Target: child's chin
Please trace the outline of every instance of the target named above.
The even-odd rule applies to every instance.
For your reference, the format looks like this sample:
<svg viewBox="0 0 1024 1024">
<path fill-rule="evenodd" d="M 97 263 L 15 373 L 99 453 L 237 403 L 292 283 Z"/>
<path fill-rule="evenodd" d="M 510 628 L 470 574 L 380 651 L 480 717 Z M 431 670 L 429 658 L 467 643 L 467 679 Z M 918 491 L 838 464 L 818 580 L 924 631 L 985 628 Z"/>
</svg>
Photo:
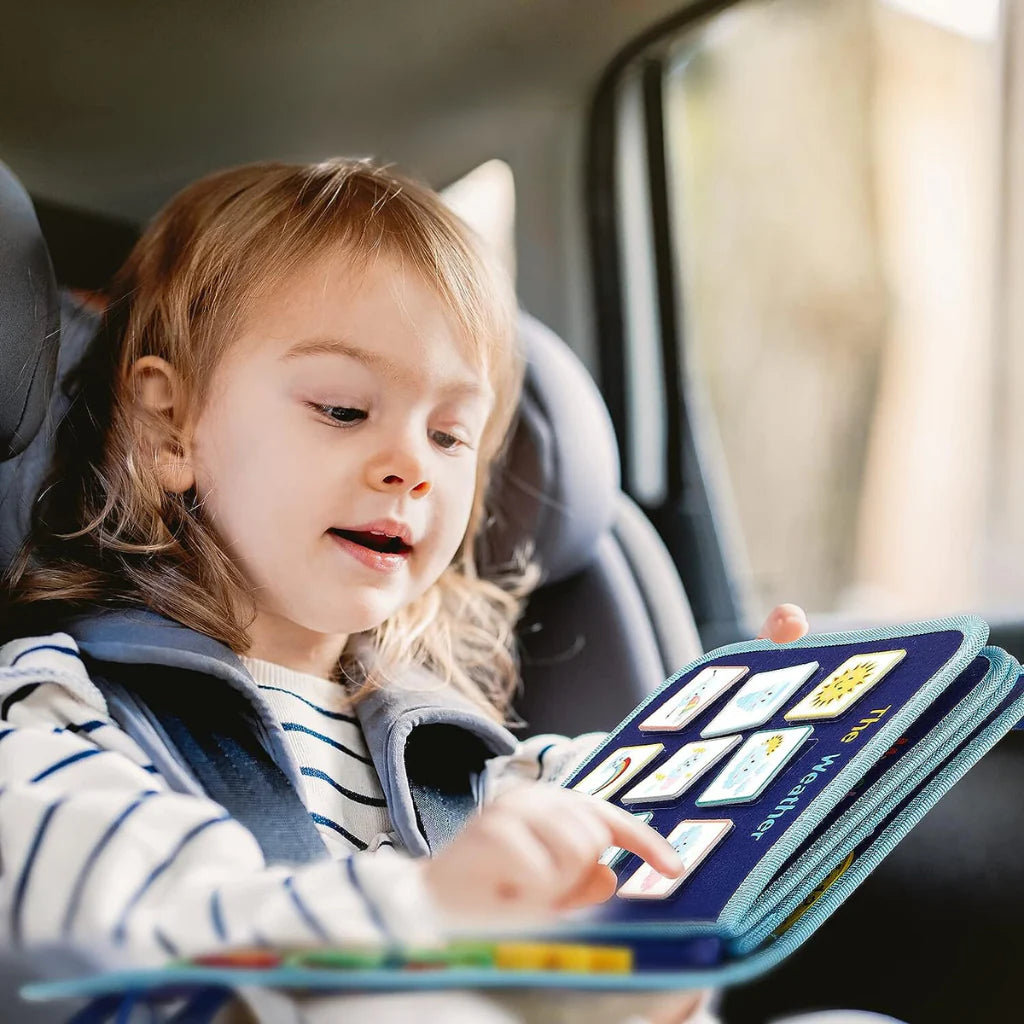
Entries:
<svg viewBox="0 0 1024 1024">
<path fill-rule="evenodd" d="M 394 603 L 380 603 L 354 606 L 350 605 L 337 609 L 335 613 L 324 615 L 321 610 L 316 616 L 317 625 L 309 624 L 310 628 L 322 633 L 351 635 L 367 632 L 380 626 L 398 610 Z"/>
</svg>

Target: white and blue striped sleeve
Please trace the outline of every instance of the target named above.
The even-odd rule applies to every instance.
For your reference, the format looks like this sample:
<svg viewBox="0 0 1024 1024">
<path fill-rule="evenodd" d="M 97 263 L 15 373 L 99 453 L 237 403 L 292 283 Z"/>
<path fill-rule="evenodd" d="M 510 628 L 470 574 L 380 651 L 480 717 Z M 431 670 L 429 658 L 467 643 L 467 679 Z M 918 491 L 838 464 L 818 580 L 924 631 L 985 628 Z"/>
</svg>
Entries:
<svg viewBox="0 0 1024 1024">
<path fill-rule="evenodd" d="M 113 963 L 155 963 L 224 948 L 262 944 L 275 946 L 429 944 L 439 941 L 439 915 L 424 889 L 419 865 L 404 854 L 386 849 L 297 867 L 268 867 L 253 835 L 211 799 L 172 792 L 137 745 L 110 718 L 103 697 L 90 680 L 71 637 L 57 635 L 11 642 L 0 650 L 0 928 L 11 942 L 22 948 L 62 945 L 84 949 Z"/>
<path fill-rule="evenodd" d="M 487 760 L 483 774 L 482 802 L 488 802 L 509 789 L 533 782 L 562 783 L 607 737 L 607 733 L 593 732 L 570 738 L 554 734 L 538 735 L 520 743 L 512 754 L 495 757 Z"/>
</svg>

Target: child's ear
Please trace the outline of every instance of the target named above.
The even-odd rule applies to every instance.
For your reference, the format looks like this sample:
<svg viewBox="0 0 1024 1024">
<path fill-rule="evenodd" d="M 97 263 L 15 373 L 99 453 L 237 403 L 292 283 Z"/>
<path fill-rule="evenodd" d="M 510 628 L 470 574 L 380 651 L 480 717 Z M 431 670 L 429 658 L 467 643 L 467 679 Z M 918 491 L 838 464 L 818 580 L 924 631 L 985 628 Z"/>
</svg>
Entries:
<svg viewBox="0 0 1024 1024">
<path fill-rule="evenodd" d="M 167 493 L 183 493 L 195 485 L 195 476 L 186 435 L 186 411 L 185 390 L 177 372 L 169 362 L 157 356 L 144 356 L 134 363 L 129 372 L 129 379 L 143 426 L 143 434 L 151 443 L 156 453 L 156 467 L 159 484 Z"/>
</svg>

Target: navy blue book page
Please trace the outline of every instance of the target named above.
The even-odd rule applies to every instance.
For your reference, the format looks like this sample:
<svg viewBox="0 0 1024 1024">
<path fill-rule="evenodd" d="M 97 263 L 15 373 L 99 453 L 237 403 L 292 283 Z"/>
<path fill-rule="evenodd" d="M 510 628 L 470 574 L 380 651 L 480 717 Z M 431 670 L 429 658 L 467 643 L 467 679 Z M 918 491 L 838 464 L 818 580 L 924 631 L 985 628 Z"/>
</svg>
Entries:
<svg viewBox="0 0 1024 1024">
<path fill-rule="evenodd" d="M 863 748 L 866 741 L 895 717 L 957 653 L 964 639 L 959 629 L 916 635 L 824 646 L 788 647 L 720 655 L 680 675 L 639 710 L 564 783 L 571 788 L 620 747 L 662 743 L 665 748 L 608 801 L 634 813 L 651 812 L 650 826 L 666 836 L 683 820 L 731 820 L 731 830 L 673 894 L 663 899 L 625 899 L 616 895 L 589 917 L 596 923 L 683 922 L 714 924 L 737 889 L 820 792 Z M 811 725 L 813 731 L 767 788 L 751 802 L 699 807 L 696 802 L 733 757 L 734 749 L 672 803 L 623 803 L 621 798 L 686 744 L 694 741 L 738 689 L 755 674 L 817 661 L 820 666 L 765 723 L 743 731 L 740 745 L 753 733 Z M 837 718 L 787 722 L 784 715 L 852 656 L 904 649 L 907 655 L 872 688 Z M 744 666 L 750 671 L 704 708 L 681 731 L 643 731 L 638 726 L 708 666 Z M 620 886 L 642 866 L 640 859 L 631 854 L 614 865 Z M 952 708 L 975 679 L 971 666 L 962 684 L 954 688 L 960 696 L 942 701 L 945 708 Z M 887 752 L 883 750 L 862 768 L 865 773 Z M 855 739 L 844 743 L 859 724 Z M 942 688 L 936 688 L 932 699 L 938 699 Z M 799 786 L 798 797 L 788 797 Z"/>
<path fill-rule="evenodd" d="M 814 841 L 816 837 L 824 834 L 852 805 L 866 791 L 881 779 L 914 750 L 915 745 L 922 741 L 935 728 L 977 687 L 990 669 L 991 664 L 985 656 L 978 656 L 939 696 L 902 734 L 899 738 L 825 818 L 812 835 L 786 862 L 776 874 L 782 874 Z M 949 754 L 943 754 L 943 762 L 948 758 Z M 936 763 L 935 770 L 942 766 Z"/>
</svg>

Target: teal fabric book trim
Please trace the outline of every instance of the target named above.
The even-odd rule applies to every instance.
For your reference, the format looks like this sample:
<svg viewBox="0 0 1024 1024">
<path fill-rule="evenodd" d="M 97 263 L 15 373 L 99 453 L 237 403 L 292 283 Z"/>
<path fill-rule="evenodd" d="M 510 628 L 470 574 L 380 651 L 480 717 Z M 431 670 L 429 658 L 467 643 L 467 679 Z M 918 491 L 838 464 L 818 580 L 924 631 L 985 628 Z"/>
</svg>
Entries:
<svg viewBox="0 0 1024 1024">
<path fill-rule="evenodd" d="M 770 913 L 751 916 L 749 931 L 734 945 L 737 953 L 748 952 L 767 940 L 829 876 L 849 857 L 857 855 L 878 831 L 879 823 L 889 821 L 903 808 L 946 766 L 962 755 L 962 750 L 992 715 L 992 706 L 1002 707 L 1018 690 L 1019 666 L 1000 651 L 989 648 L 982 653 L 993 665 L 986 675 L 986 685 L 978 687 L 973 717 L 960 720 L 958 729 L 951 735 L 945 730 L 942 744 L 933 749 L 931 759 L 917 764 L 914 769 L 892 780 L 882 779 L 880 798 L 876 800 L 869 792 L 864 799 L 870 810 L 835 826 L 835 832 L 826 833 L 815 851 L 817 856 L 790 869 L 792 877 L 779 879 L 778 891 L 766 890 L 764 902 Z"/>
<path fill-rule="evenodd" d="M 772 881 L 756 901 L 741 926 L 746 935 L 738 949 L 751 949 L 770 933 L 774 925 L 751 932 L 770 913 L 775 924 L 786 918 L 799 904 L 833 869 L 837 854 L 858 842 L 865 829 L 870 833 L 878 822 L 903 803 L 922 778 L 932 775 L 954 750 L 976 730 L 994 705 L 1001 704 L 1015 685 L 1015 667 L 1000 650 L 985 648 L 977 661 L 985 674 L 975 683 L 969 670 L 962 675 L 968 687 L 966 693 L 953 710 L 938 719 L 938 724 L 899 758 L 898 771 L 880 773 L 829 826 Z M 930 724 L 929 716 L 922 716 L 921 721 Z"/>
<path fill-rule="evenodd" d="M 393 968 L 346 970 L 286 966 L 260 970 L 181 966 L 152 970 L 123 971 L 30 985 L 25 998 L 38 999 L 212 985 L 259 985 L 316 990 L 387 990 L 517 986 L 619 990 L 674 990 L 747 981 L 778 964 L 816 931 L 937 801 L 1024 716 L 1024 682 L 1018 662 L 998 648 L 986 647 L 987 625 L 971 616 L 910 625 L 805 638 L 790 645 L 753 641 L 711 651 L 669 679 L 622 722 L 564 784 L 569 787 L 597 788 L 598 795 L 651 818 L 652 826 L 666 836 L 695 824 L 694 834 L 721 832 L 704 857 L 664 898 L 650 898 L 664 879 L 648 879 L 639 859 L 630 855 L 615 865 L 621 893 L 607 904 L 533 937 L 538 941 L 631 945 L 639 965 L 630 975 L 461 967 L 418 972 Z M 725 751 L 670 800 L 644 799 L 659 786 L 681 785 L 672 768 L 687 745 Z M 734 734 L 721 732 L 727 723 L 747 723 Z M 776 752 L 781 759 L 776 768 L 762 768 Z M 624 898 L 631 885 L 643 898 Z M 692 699 L 704 687 L 714 697 Z M 652 883 L 644 892 L 638 878 Z"/>
<path fill-rule="evenodd" d="M 923 786 L 920 790 L 857 855 L 850 869 L 837 880 L 793 927 L 770 946 L 751 957 L 749 963 L 756 973 L 769 969 L 787 956 L 819 928 L 869 874 L 956 782 L 1009 731 L 1024 717 L 1024 679 L 1020 678 L 1017 665 L 1018 676 L 1014 688 L 1014 698 L 1007 708 L 988 725 Z"/>
</svg>

